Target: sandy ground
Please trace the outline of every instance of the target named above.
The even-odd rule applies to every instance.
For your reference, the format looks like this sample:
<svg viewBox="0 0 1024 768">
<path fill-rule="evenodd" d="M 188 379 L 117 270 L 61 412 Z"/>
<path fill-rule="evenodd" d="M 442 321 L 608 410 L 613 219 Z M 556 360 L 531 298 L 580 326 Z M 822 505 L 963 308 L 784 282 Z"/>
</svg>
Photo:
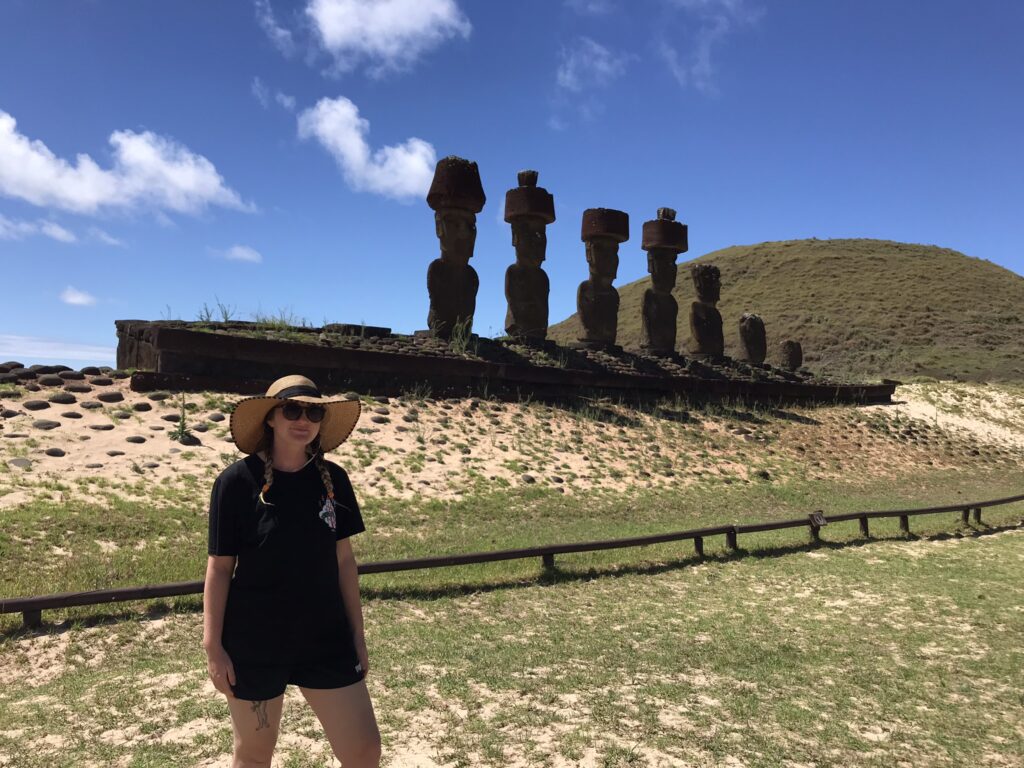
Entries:
<svg viewBox="0 0 1024 768">
<path fill-rule="evenodd" d="M 642 412 L 607 403 L 595 403 L 573 410 L 536 403 L 522 404 L 483 400 L 364 399 L 363 413 L 352 437 L 329 457 L 347 469 L 360 496 L 453 499 L 489 486 L 543 484 L 568 493 L 688 484 L 704 479 L 747 482 L 796 474 L 832 478 L 851 472 L 895 473 L 916 467 L 957 468 L 975 461 L 997 464 L 1024 457 L 1024 395 L 976 385 L 900 387 L 896 405 L 807 409 L 691 411 L 683 405 L 658 413 Z M 76 495 L 89 496 L 101 487 L 126 498 L 151 498 L 152 486 L 194 490 L 202 506 L 211 481 L 222 468 L 241 457 L 228 435 L 229 411 L 239 397 L 205 392 L 184 395 L 185 423 L 196 444 L 184 445 L 175 438 L 182 409 L 181 396 L 134 393 L 125 379 L 82 393 L 68 393 L 59 385 L 0 396 L 0 510 L 41 498 L 63 501 Z M 868 421 L 904 424 L 909 418 L 918 428 L 913 434 L 887 433 Z M 32 411 L 25 403 L 56 397 L 76 401 Z"/>
</svg>

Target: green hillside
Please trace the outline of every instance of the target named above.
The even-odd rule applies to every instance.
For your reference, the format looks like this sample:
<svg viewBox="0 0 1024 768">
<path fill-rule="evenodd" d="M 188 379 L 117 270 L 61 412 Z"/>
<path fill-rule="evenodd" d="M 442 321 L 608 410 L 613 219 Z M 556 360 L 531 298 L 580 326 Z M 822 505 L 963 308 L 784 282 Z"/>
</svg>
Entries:
<svg viewBox="0 0 1024 768">
<path fill-rule="evenodd" d="M 806 365 L 816 371 L 867 377 L 901 377 L 924 376 L 970 380 L 1024 380 L 1024 278 L 993 263 L 939 247 L 866 239 L 821 240 L 811 239 L 729 247 L 681 264 L 675 294 L 680 306 L 677 345 L 689 346 L 689 305 L 696 297 L 688 267 L 695 262 L 714 262 L 722 272 L 721 310 L 725 326 L 726 354 L 735 354 L 739 351 L 738 320 L 743 312 L 755 312 L 765 319 L 771 360 L 781 339 L 793 338 L 802 342 Z M 638 346 L 641 302 L 649 277 L 620 287 L 618 341 L 628 349 Z M 549 336 L 562 342 L 576 339 L 579 327 L 576 314 L 551 327 Z"/>
</svg>

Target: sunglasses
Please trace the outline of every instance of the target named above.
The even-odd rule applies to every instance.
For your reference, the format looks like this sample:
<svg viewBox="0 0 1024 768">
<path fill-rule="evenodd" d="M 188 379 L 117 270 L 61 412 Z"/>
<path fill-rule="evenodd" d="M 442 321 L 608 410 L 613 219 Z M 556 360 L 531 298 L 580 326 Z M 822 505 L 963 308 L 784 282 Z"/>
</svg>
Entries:
<svg viewBox="0 0 1024 768">
<path fill-rule="evenodd" d="M 303 406 L 289 402 L 279 407 L 285 419 L 291 421 L 296 421 L 304 414 L 308 421 L 312 423 L 318 423 L 322 421 L 326 414 L 326 410 L 323 406 L 317 405 Z"/>
</svg>

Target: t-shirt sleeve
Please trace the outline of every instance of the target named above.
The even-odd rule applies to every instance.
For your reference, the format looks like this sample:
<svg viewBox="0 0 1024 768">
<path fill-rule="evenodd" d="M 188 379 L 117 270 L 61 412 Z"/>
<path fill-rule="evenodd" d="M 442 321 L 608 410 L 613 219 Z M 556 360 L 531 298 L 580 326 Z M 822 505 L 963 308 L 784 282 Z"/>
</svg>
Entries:
<svg viewBox="0 0 1024 768">
<path fill-rule="evenodd" d="M 336 533 L 337 541 L 365 531 L 365 527 L 354 490 L 346 472 L 339 466 L 331 464 L 330 470 L 334 487 L 334 499 L 337 522 Z"/>
<path fill-rule="evenodd" d="M 218 556 L 234 556 L 238 554 L 238 535 L 237 531 L 238 513 L 237 494 L 231 494 L 231 481 L 223 472 L 215 481 L 211 494 L 209 517 L 208 554 Z"/>
</svg>

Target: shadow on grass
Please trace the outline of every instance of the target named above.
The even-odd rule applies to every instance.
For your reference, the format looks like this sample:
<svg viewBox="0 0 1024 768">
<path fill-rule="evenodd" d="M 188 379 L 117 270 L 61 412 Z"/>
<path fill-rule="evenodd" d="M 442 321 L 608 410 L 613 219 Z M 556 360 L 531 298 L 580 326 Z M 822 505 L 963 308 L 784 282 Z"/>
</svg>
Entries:
<svg viewBox="0 0 1024 768">
<path fill-rule="evenodd" d="M 730 552 L 716 552 L 702 557 L 695 555 L 673 558 L 654 563 L 644 563 L 590 567 L 585 570 L 559 567 L 546 567 L 538 575 L 422 587 L 377 587 L 362 585 L 361 593 L 364 600 L 440 600 L 505 590 L 577 583 L 627 576 L 653 576 L 708 562 L 725 563 L 750 559 L 756 560 L 824 550 L 833 551 L 862 547 L 878 542 L 923 541 L 941 541 L 957 538 L 978 538 L 1024 528 L 1023 520 L 1017 523 L 994 526 L 971 523 L 952 532 L 942 532 L 921 536 L 915 534 L 875 537 L 859 537 L 839 542 L 824 540 L 816 542 L 745 549 L 740 548 Z M 155 620 L 171 614 L 186 614 L 202 611 L 201 596 L 188 595 L 156 599 L 141 612 L 128 607 L 71 619 L 33 629 L 21 627 L 0 631 L 0 640 L 18 639 L 49 634 L 60 634 L 74 628 L 111 625 L 127 620 Z"/>
</svg>

